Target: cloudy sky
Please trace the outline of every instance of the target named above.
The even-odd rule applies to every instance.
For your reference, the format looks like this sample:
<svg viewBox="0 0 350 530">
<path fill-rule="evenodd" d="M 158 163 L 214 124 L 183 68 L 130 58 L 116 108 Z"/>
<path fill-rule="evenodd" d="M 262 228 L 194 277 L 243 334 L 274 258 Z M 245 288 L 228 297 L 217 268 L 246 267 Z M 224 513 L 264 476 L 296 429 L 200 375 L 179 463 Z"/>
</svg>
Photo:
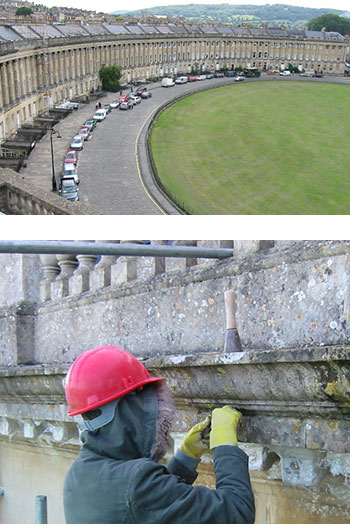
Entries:
<svg viewBox="0 0 350 530">
<path fill-rule="evenodd" d="M 97 2 L 93 0 L 43 0 L 44 4 L 50 6 L 65 6 L 80 7 L 84 9 L 108 12 L 112 12 L 122 10 L 132 10 L 143 9 L 163 5 L 170 5 L 194 3 L 199 3 L 214 4 L 227 3 L 235 5 L 251 4 L 258 5 L 273 4 L 275 3 L 292 5 L 304 7 L 323 8 L 329 8 L 350 11 L 350 5 L 348 0 L 294 0 L 290 2 L 281 0 L 274 2 L 269 2 L 262 0 L 252 0 L 232 2 L 228 0 L 191 0 L 187 2 L 183 0 L 134 0 L 130 3 L 119 0 L 101 0 Z"/>
</svg>

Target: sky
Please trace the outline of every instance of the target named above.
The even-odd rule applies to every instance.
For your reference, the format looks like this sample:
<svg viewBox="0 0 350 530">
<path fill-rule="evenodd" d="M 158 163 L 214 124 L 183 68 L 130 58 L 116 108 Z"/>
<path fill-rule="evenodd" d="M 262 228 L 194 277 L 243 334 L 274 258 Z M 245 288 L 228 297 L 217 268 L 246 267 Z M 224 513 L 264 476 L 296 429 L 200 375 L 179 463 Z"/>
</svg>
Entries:
<svg viewBox="0 0 350 530">
<path fill-rule="evenodd" d="M 349 0 L 294 0 L 289 2 L 282 0 L 276 0 L 276 2 L 269 2 L 262 0 L 241 0 L 234 2 L 227 0 L 212 0 L 208 1 L 198 0 L 191 0 L 186 2 L 185 0 L 134 0 L 129 3 L 118 0 L 99 0 L 99 2 L 92 0 L 42 0 L 42 3 L 50 7 L 55 6 L 77 7 L 88 10 L 97 11 L 101 11 L 109 13 L 121 10 L 132 10 L 145 9 L 157 6 L 165 5 L 178 5 L 199 3 L 214 4 L 226 3 L 234 5 L 238 5 L 251 4 L 249 5 L 284 4 L 302 7 L 325 8 L 336 9 L 344 11 L 350 11 Z"/>
</svg>

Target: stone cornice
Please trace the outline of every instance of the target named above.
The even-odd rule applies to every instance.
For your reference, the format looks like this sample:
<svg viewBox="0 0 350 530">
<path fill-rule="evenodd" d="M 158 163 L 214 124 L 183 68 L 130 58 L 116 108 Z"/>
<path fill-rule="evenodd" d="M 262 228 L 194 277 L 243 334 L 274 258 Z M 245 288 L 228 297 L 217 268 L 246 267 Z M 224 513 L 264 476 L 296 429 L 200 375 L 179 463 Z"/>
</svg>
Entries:
<svg viewBox="0 0 350 530">
<path fill-rule="evenodd" d="M 150 372 L 165 377 L 180 412 L 176 430 L 180 431 L 184 429 L 183 417 L 190 417 L 193 421 L 211 411 L 214 407 L 228 404 L 241 410 L 244 416 L 238 437 L 242 442 L 340 452 L 350 452 L 349 428 L 350 423 L 350 345 L 333 346 L 260 352 L 255 351 L 227 354 L 214 352 L 196 355 L 166 356 L 143 360 Z M 14 404 L 41 405 L 41 417 L 45 408 L 65 404 L 63 381 L 69 365 L 18 366 L 0 369 L 0 403 L 10 406 Z"/>
</svg>

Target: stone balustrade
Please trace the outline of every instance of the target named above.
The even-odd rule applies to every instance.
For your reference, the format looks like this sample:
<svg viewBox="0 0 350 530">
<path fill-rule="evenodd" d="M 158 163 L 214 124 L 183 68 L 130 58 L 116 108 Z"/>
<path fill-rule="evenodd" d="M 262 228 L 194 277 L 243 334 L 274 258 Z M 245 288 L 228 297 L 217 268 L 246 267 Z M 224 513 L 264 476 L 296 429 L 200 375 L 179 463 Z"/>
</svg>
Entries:
<svg viewBox="0 0 350 530">
<path fill-rule="evenodd" d="M 40 257 L 42 268 L 41 301 L 58 300 L 67 296 L 79 295 L 89 291 L 97 291 L 106 287 L 119 286 L 131 281 L 148 281 L 160 274 L 164 273 L 171 274 L 185 271 L 193 266 L 208 267 L 218 264 L 218 259 L 184 257 L 114 256 L 74 255 L 52 255 L 44 254 Z M 157 245 L 192 246 L 214 248 L 235 248 L 235 256 L 243 258 L 252 253 L 275 246 L 275 241 L 264 241 L 252 240 L 248 241 L 210 240 L 176 240 L 170 242 L 166 240 L 152 240 L 150 244 Z M 127 243 L 127 241 L 113 241 L 117 243 Z"/>
</svg>

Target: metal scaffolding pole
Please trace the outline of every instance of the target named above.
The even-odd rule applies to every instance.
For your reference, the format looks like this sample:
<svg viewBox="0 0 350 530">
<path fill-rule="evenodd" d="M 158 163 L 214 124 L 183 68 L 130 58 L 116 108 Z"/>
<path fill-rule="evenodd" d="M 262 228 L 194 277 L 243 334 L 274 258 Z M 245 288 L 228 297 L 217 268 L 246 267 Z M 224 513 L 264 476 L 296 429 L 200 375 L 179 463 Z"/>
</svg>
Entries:
<svg viewBox="0 0 350 530">
<path fill-rule="evenodd" d="M 125 243 L 117 243 L 74 241 L 8 240 L 0 240 L 0 253 L 39 254 L 74 254 L 132 256 L 174 257 L 210 258 L 215 259 L 222 259 L 233 256 L 233 249 L 223 248 L 212 248 L 187 246 L 157 245 Z"/>
</svg>

